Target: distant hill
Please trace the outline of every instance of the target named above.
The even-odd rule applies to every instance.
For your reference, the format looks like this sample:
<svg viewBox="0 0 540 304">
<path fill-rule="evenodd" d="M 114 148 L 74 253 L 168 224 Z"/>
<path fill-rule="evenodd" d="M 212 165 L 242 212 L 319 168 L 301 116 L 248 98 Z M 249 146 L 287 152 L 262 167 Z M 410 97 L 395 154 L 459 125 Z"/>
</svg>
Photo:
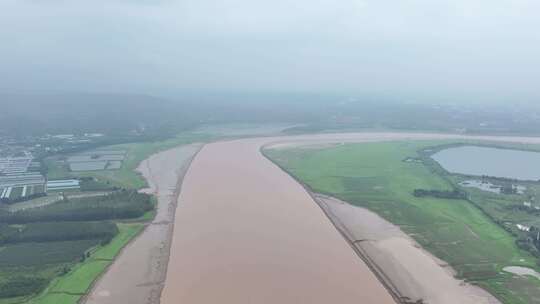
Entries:
<svg viewBox="0 0 540 304">
<path fill-rule="evenodd" d="M 288 123 L 302 125 L 286 131 L 292 133 L 331 131 L 351 131 L 365 129 L 378 129 L 457 132 L 472 134 L 507 134 L 540 135 L 540 107 L 497 105 L 488 107 L 483 104 L 419 102 L 398 101 L 394 98 L 359 97 L 355 98 L 333 95 L 289 93 L 184 92 L 180 92 L 165 98 L 146 95 L 124 94 L 0 94 L 0 131 L 21 136 L 32 134 L 88 133 L 92 132 L 122 135 L 134 130 L 144 130 L 149 135 L 157 134 L 162 135 L 172 134 L 200 124 L 247 123 Z"/>
<path fill-rule="evenodd" d="M 138 129 L 151 130 L 157 132 L 176 132 L 199 124 L 224 123 L 305 122 L 320 118 L 321 112 L 318 107 L 313 107 L 314 103 L 331 102 L 326 99 L 308 95 L 282 94 L 241 94 L 221 92 L 178 93 L 175 97 L 163 98 L 146 95 L 114 94 L 84 94 L 80 93 L 64 94 L 10 94 L 0 93 L 0 131 L 21 136 L 32 134 L 88 133 L 93 132 L 112 134 L 121 134 Z"/>
<path fill-rule="evenodd" d="M 154 129 L 165 128 L 182 128 L 193 124 L 196 120 L 186 112 L 190 105 L 183 105 L 163 99 L 150 96 L 140 95 L 98 94 L 0 94 L 0 104 L 3 108 L 0 112 L 0 130 L 20 135 L 48 133 L 56 134 L 66 133 L 100 132 L 112 134 L 128 132 L 135 129 L 150 128 Z"/>
</svg>

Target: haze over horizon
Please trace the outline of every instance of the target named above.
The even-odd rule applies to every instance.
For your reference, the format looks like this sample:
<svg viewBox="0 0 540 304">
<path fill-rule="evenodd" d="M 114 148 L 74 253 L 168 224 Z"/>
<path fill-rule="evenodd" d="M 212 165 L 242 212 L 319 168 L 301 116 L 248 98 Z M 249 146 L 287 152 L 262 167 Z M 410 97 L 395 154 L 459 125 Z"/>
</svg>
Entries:
<svg viewBox="0 0 540 304">
<path fill-rule="evenodd" d="M 540 304 L 540 34 L 540 0 L 265 0 L 0 0 L 0 304 L 208 304 L 300 304 L 413 304 Z"/>
<path fill-rule="evenodd" d="M 169 95 L 188 90 L 200 90 L 255 92 L 300 92 L 402 96 L 411 100 L 435 97 L 451 101 L 503 101 L 536 102 L 540 95 L 540 89 L 536 82 L 540 75 L 540 39 L 536 32 L 540 25 L 540 2 L 531 0 L 467 1 L 439 1 L 413 0 L 396 2 L 367 0 L 322 1 L 266 1 L 228 0 L 224 1 L 192 0 L 137 1 L 123 0 L 70 1 L 58 0 L 5 0 L 0 3 L 0 64 L 3 74 L 0 90 L 9 92 L 56 91 L 111 92 Z"/>
</svg>

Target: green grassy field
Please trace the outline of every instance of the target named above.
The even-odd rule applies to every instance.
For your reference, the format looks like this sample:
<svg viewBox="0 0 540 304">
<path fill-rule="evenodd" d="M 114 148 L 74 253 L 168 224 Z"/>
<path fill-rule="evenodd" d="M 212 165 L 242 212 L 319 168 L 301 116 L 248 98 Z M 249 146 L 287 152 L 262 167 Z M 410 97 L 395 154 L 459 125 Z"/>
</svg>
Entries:
<svg viewBox="0 0 540 304">
<path fill-rule="evenodd" d="M 466 200 L 439 199 L 431 197 L 418 198 L 412 195 L 414 189 L 452 190 L 452 184 L 421 163 L 402 161 L 408 157 L 418 157 L 417 151 L 421 148 L 438 144 L 443 142 L 391 142 L 383 143 L 349 144 L 319 150 L 298 148 L 286 150 L 266 150 L 267 155 L 317 192 L 329 194 L 359 206 L 366 207 L 399 226 L 404 231 L 413 237 L 425 248 L 451 265 L 457 272 L 458 276 L 482 286 L 495 295 L 505 303 L 534 303 L 540 301 L 540 281 L 515 277 L 502 272 L 502 267 L 514 265 L 536 268 L 536 259 L 527 252 L 519 249 L 516 245 L 513 236 L 489 219 L 482 211 Z"/>
<path fill-rule="evenodd" d="M 117 255 L 122 248 L 135 236 L 142 231 L 144 224 L 140 223 L 119 223 L 118 226 L 119 230 L 119 234 L 115 237 L 113 241 L 106 246 L 101 247 L 101 248 L 92 254 L 93 259 L 109 260 L 113 260 Z"/>
</svg>

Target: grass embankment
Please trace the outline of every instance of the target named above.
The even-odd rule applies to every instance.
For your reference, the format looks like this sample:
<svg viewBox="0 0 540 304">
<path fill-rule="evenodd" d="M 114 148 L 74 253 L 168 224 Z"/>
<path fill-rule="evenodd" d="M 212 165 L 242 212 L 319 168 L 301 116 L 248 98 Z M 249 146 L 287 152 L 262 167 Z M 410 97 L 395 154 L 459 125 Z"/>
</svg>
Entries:
<svg viewBox="0 0 540 304">
<path fill-rule="evenodd" d="M 417 151 L 423 147 L 435 145 L 437 142 L 392 142 L 383 143 L 349 144 L 319 150 L 298 148 L 285 150 L 270 150 L 265 153 L 317 192 L 329 194 L 359 206 L 368 208 L 395 224 L 418 241 L 423 247 L 448 263 L 456 270 L 458 276 L 486 288 L 505 303 L 513 304 L 538 302 L 540 295 L 540 281 L 532 279 L 512 276 L 501 271 L 504 266 L 519 265 L 535 268 L 536 259 L 516 246 L 514 237 L 497 225 L 479 209 L 466 200 L 428 197 L 417 198 L 413 194 L 414 189 L 431 189 L 445 191 L 453 191 L 453 186 L 449 181 L 434 173 L 421 163 L 403 161 L 409 157 L 418 157 Z"/>
</svg>

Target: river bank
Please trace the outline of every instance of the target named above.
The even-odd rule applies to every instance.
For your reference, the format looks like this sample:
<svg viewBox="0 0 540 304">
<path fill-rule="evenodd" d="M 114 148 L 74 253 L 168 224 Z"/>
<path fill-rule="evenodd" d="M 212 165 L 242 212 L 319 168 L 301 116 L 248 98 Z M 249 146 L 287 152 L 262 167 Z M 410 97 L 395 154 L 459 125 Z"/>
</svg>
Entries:
<svg viewBox="0 0 540 304">
<path fill-rule="evenodd" d="M 454 278 L 455 273 L 448 264 L 426 251 L 408 235 L 401 231 L 399 227 L 385 220 L 376 214 L 368 210 L 326 195 L 313 193 L 314 200 L 319 204 L 335 225 L 338 230 L 348 239 L 351 245 L 357 252 L 372 268 L 400 300 L 415 303 L 422 299 L 425 303 L 438 304 L 468 303 L 473 304 L 501 304 L 498 300 L 483 289 Z"/>
<path fill-rule="evenodd" d="M 170 241 L 172 236 L 174 213 L 176 202 L 184 176 L 194 155 L 200 150 L 203 144 L 191 144 L 164 151 L 153 155 L 141 163 L 137 170 L 147 181 L 149 187 L 140 191 L 155 195 L 157 199 L 156 214 L 154 220 L 146 226 L 143 232 L 128 244 L 102 277 L 96 281 L 88 296 L 83 299 L 81 303 L 100 304 L 115 304 L 119 303 L 142 304 L 150 304 L 159 303 L 159 299 L 164 280 L 166 275 Z"/>
</svg>

